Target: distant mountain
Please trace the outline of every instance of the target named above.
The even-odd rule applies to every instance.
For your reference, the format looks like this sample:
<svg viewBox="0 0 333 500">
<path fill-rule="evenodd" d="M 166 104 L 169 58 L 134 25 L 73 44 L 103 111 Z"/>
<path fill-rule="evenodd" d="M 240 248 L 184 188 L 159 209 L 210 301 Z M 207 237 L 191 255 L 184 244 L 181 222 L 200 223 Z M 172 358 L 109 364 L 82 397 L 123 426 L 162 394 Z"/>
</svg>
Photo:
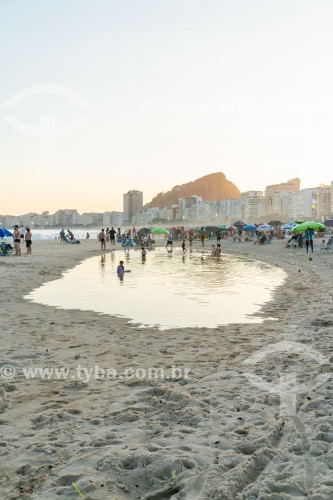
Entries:
<svg viewBox="0 0 333 500">
<path fill-rule="evenodd" d="M 177 205 L 179 198 L 186 198 L 195 195 L 201 196 L 204 201 L 216 201 L 226 199 L 240 199 L 240 191 L 231 181 L 227 180 L 225 174 L 218 172 L 207 175 L 196 180 L 185 184 L 174 186 L 171 191 L 164 193 L 160 193 L 155 196 L 150 203 L 146 204 L 144 208 L 157 207 L 162 208 L 171 205 Z"/>
</svg>

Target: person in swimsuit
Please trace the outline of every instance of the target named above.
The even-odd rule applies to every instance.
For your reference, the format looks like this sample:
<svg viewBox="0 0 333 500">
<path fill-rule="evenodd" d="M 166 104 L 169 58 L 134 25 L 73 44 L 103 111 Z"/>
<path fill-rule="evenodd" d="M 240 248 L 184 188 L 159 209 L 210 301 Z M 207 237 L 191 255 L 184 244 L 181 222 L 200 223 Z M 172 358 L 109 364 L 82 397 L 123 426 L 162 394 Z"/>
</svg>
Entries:
<svg viewBox="0 0 333 500">
<path fill-rule="evenodd" d="M 115 245 L 115 238 L 116 232 L 114 228 L 112 227 L 110 231 L 110 237 L 111 245 Z"/>
<path fill-rule="evenodd" d="M 21 256 L 21 248 L 20 244 L 21 240 L 21 234 L 18 225 L 15 225 L 14 227 L 14 231 L 13 236 L 15 252 L 15 256 Z"/>
<path fill-rule="evenodd" d="M 104 229 L 102 229 L 98 236 L 98 238 L 101 244 L 101 250 L 105 250 L 106 248 L 106 238 L 105 234 Z"/>
<path fill-rule="evenodd" d="M 27 255 L 31 255 L 32 251 L 31 244 L 32 246 L 32 235 L 29 227 L 26 227 L 25 234 L 25 240 L 27 251 Z"/>
<path fill-rule="evenodd" d="M 171 250 L 172 250 L 173 240 L 173 235 L 171 231 L 170 231 L 168 235 L 167 236 L 167 241 L 166 248 L 168 249 L 169 246 L 171 246 Z"/>
</svg>

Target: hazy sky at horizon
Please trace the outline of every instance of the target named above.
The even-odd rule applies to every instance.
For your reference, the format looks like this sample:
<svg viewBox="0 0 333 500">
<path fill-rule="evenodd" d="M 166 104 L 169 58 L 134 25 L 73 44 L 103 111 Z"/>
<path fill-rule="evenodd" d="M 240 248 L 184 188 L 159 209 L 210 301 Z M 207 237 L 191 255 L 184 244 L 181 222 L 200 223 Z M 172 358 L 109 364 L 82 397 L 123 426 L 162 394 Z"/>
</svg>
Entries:
<svg viewBox="0 0 333 500">
<path fill-rule="evenodd" d="M 333 6 L 332 0 L 282 0 L 278 2 L 259 0 L 173 0 L 164 3 L 153 0 L 53 0 L 43 1 L 7 0 L 0 3 L 0 61 L 2 72 L 0 91 L 0 163 L 2 178 L 0 213 L 14 214 L 62 208 L 76 208 L 80 211 L 122 210 L 122 195 L 130 189 L 142 189 L 146 203 L 157 193 L 213 172 L 221 171 L 242 190 L 264 190 L 265 186 L 299 176 L 302 181 L 301 187 L 313 187 L 333 180 L 332 168 Z M 61 137 L 55 137 L 55 131 L 67 124 L 71 126 L 78 119 L 78 130 L 63 130 Z"/>
</svg>

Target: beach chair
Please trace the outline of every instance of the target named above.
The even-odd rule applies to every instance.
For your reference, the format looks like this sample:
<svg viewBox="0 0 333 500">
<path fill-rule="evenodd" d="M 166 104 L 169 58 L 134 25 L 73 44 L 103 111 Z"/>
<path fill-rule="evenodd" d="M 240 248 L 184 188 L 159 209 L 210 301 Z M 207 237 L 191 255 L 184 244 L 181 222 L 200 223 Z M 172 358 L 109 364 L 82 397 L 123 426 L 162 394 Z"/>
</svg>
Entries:
<svg viewBox="0 0 333 500">
<path fill-rule="evenodd" d="M 12 254 L 13 249 L 10 244 L 9 244 L 5 242 L 1 242 L 0 245 L 0 256 L 8 256 Z"/>
<path fill-rule="evenodd" d="M 321 244 L 320 251 L 321 252 L 326 252 L 330 253 L 333 252 L 333 238 L 331 237 L 328 241 L 328 242 L 323 241 Z"/>
</svg>

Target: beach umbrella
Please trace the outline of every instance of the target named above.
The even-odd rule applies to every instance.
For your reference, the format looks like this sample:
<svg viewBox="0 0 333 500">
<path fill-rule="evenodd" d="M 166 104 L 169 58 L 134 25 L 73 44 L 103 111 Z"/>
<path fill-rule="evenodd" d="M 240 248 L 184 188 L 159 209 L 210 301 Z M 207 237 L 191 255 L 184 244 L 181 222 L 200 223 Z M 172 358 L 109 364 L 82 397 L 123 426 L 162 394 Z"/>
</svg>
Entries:
<svg viewBox="0 0 333 500">
<path fill-rule="evenodd" d="M 223 231 L 227 231 L 229 230 L 229 226 L 228 226 L 224 224 L 225 225 L 222 225 L 218 226 L 218 229 Z"/>
<path fill-rule="evenodd" d="M 9 237 L 13 236 L 11 232 L 4 228 L 0 228 L 0 238 L 3 238 L 8 236 Z"/>
<path fill-rule="evenodd" d="M 154 234 L 169 234 L 169 231 L 163 228 L 155 228 L 153 229 L 152 229 L 151 233 Z"/>
<path fill-rule="evenodd" d="M 281 227 L 282 230 L 285 230 L 289 231 L 298 224 L 292 223 L 288 223 L 282 226 Z"/>
<path fill-rule="evenodd" d="M 259 225 L 258 230 L 272 230 L 274 229 L 273 226 L 272 226 L 268 224 L 264 224 L 260 226 Z"/>
<path fill-rule="evenodd" d="M 305 222 L 304 222 L 295 226 L 292 230 L 292 232 L 303 232 L 307 230 L 308 229 L 318 230 L 321 229 L 325 229 L 325 225 L 315 221 L 307 221 Z"/>
<path fill-rule="evenodd" d="M 232 224 L 232 225 L 236 227 L 243 226 L 245 226 L 245 223 L 241 221 L 237 221 Z"/>
<path fill-rule="evenodd" d="M 282 223 L 282 221 L 274 220 L 267 223 L 270 225 L 275 226 L 280 226 Z"/>
<path fill-rule="evenodd" d="M 301 219 L 296 219 L 298 220 L 291 221 L 291 223 L 300 224 L 305 223 L 303 222 L 307 222 L 305 220 Z"/>
<path fill-rule="evenodd" d="M 333 227 L 333 218 L 331 219 L 327 219 L 324 223 L 325 226 L 328 227 Z"/>
<path fill-rule="evenodd" d="M 243 227 L 243 230 L 247 232 L 256 232 L 258 230 L 257 226 L 248 224 Z"/>
</svg>

